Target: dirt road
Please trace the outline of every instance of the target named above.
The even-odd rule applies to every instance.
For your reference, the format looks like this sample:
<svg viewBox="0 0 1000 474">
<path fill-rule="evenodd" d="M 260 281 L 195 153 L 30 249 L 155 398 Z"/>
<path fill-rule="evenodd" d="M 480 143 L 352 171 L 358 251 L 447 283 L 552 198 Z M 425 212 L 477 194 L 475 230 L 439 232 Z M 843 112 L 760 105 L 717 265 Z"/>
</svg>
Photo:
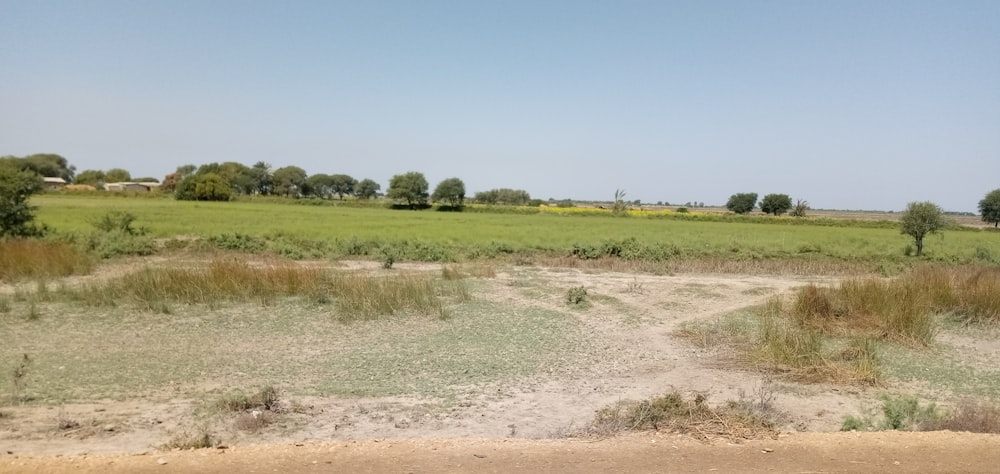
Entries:
<svg viewBox="0 0 1000 474">
<path fill-rule="evenodd" d="M 1000 436 L 944 432 L 923 433 L 879 432 L 875 433 L 802 433 L 783 436 L 776 440 L 746 441 L 738 444 L 720 440 L 704 443 L 686 436 L 650 433 L 601 440 L 577 439 L 541 440 L 373 440 L 341 443 L 268 445 L 112 456 L 21 457 L 14 455 L 0 455 L 0 473 L 73 472 L 83 473 L 264 472 L 300 473 L 311 472 L 566 472 L 778 472 L 997 472 L 1000 468 Z"/>
</svg>

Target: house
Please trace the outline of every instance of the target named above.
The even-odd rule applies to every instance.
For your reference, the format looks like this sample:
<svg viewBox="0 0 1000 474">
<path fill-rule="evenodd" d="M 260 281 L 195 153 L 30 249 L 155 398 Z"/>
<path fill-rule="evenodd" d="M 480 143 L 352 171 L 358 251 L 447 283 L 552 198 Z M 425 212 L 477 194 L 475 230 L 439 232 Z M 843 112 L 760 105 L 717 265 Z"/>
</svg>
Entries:
<svg viewBox="0 0 1000 474">
<path fill-rule="evenodd" d="M 63 178 L 59 177 L 44 177 L 43 180 L 45 189 L 60 189 L 64 187 L 67 183 Z"/>
<path fill-rule="evenodd" d="M 104 183 L 104 189 L 108 191 L 117 191 L 140 192 L 149 192 L 154 190 L 158 190 L 161 184 L 160 183 L 146 182 L 120 182 L 116 183 Z"/>
</svg>

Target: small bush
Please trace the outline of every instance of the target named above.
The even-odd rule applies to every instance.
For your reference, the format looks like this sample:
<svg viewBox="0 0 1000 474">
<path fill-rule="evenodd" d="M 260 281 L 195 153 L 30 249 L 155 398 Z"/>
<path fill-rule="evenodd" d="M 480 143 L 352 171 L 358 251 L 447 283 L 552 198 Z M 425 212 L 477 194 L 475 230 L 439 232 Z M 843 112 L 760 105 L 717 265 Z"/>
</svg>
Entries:
<svg viewBox="0 0 1000 474">
<path fill-rule="evenodd" d="M 842 431 L 880 430 L 914 431 L 932 429 L 940 424 L 945 417 L 934 403 L 923 405 L 916 397 L 909 395 L 885 395 L 880 397 L 881 407 L 876 415 L 869 414 L 858 417 L 854 416 L 846 416 L 842 425 Z"/>
<path fill-rule="evenodd" d="M 929 430 L 940 430 L 961 431 L 979 433 L 1000 433 L 1000 406 L 988 402 L 966 400 L 962 402 L 947 416 L 935 423 L 930 423 L 923 428 Z"/>
<path fill-rule="evenodd" d="M 397 256 L 396 252 L 393 248 L 389 247 L 382 247 L 380 251 L 381 253 L 381 265 L 383 269 L 391 269 L 396 260 Z"/>
<path fill-rule="evenodd" d="M 215 236 L 209 237 L 208 241 L 216 247 L 220 249 L 250 253 L 258 253 L 264 251 L 266 247 L 266 243 L 262 238 L 240 233 L 225 233 Z"/>
<path fill-rule="evenodd" d="M 622 401 L 598 411 L 588 430 L 592 434 L 607 436 L 626 431 L 657 430 L 693 434 L 701 438 L 706 438 L 710 435 L 742 439 L 748 439 L 774 436 L 774 421 L 754 408 L 753 404 L 733 401 L 716 408 L 709 407 L 703 395 L 699 394 L 689 400 L 676 391 L 646 400 L 638 401 Z"/>
<path fill-rule="evenodd" d="M 578 287 L 570 288 L 567 292 L 566 296 L 566 300 L 567 304 L 577 306 L 582 305 L 586 303 L 588 294 L 586 288 L 582 286 Z"/>
<path fill-rule="evenodd" d="M 103 232 L 119 232 L 131 235 L 146 233 L 145 229 L 138 229 L 131 226 L 136 221 L 136 216 L 126 211 L 109 211 L 100 217 L 91 221 L 91 225 L 96 229 Z"/>
<path fill-rule="evenodd" d="M 220 442 L 205 428 L 201 428 L 198 433 L 193 434 L 186 432 L 176 435 L 167 442 L 158 448 L 162 450 L 177 450 L 200 449 L 211 448 L 217 446 Z"/>
</svg>

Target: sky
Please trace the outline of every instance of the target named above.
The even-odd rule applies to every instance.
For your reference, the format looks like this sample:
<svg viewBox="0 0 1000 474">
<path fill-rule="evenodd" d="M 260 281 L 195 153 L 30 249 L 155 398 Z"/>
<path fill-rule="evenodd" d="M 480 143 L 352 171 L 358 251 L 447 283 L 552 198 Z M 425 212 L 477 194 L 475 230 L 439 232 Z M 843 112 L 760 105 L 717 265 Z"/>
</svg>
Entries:
<svg viewBox="0 0 1000 474">
<path fill-rule="evenodd" d="M 59 153 L 81 170 L 125 168 L 135 176 L 162 177 L 180 165 L 230 161 L 301 167 L 309 173 L 342 173 L 379 182 L 385 190 L 393 174 L 421 171 L 432 185 L 449 177 L 461 177 L 469 193 L 504 187 L 527 190 L 536 199 L 610 200 L 622 188 L 630 201 L 721 204 L 737 192 L 784 193 L 822 209 L 902 210 L 908 202 L 930 200 L 950 211 L 976 212 L 979 199 L 1000 186 L 1000 0 L 593 1 L 499 0 L 418 1 L 0 0 L 0 155 Z"/>
</svg>

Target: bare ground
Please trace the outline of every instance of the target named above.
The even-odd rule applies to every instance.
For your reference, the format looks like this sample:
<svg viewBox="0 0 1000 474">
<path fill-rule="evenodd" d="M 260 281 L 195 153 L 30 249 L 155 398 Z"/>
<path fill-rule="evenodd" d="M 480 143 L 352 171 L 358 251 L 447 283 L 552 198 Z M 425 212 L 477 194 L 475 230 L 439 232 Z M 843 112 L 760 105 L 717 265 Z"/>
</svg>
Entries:
<svg viewBox="0 0 1000 474">
<path fill-rule="evenodd" d="M 855 413 L 873 396 L 873 389 L 769 381 L 761 373 L 735 367 L 672 335 L 682 323 L 719 317 L 810 282 L 830 282 L 824 277 L 738 275 L 640 275 L 571 269 L 511 267 L 485 282 L 476 298 L 487 298 L 513 310 L 530 305 L 571 312 L 581 321 L 589 347 L 578 348 L 581 366 L 572 352 L 554 364 L 550 374 L 469 386 L 446 402 L 419 394 L 368 398 L 297 396 L 281 422 L 255 433 L 231 429 L 219 435 L 228 449 L 160 452 L 154 448 L 204 422 L 193 415 L 199 402 L 188 397 L 190 390 L 169 387 L 140 397 L 53 406 L 5 406 L 0 420 L 0 472 L 28 472 L 66 468 L 82 472 L 134 472 L 145 470 L 208 472 L 224 470 L 297 472 L 324 467 L 353 471 L 571 471 L 583 472 L 680 470 L 877 471 L 982 471 L 996 469 L 1000 437 L 950 433 L 837 433 L 844 415 Z M 722 402 L 755 393 L 765 386 L 775 393 L 777 408 L 785 414 L 780 439 L 733 442 L 721 439 L 698 440 L 665 433 L 651 433 L 599 440 L 568 438 L 589 424 L 596 410 L 623 399 L 642 399 L 671 390 L 707 395 L 711 401 Z M 563 295 L 567 287 L 586 286 L 592 303 L 589 308 L 567 310 Z M 405 271 L 439 270 L 431 265 L 397 265 Z M 997 352 L 998 345 L 977 340 L 977 351 Z M 72 420 L 77 426 L 58 429 L 59 420 Z M 369 263 L 350 263 L 350 268 L 372 269 Z"/>
</svg>

